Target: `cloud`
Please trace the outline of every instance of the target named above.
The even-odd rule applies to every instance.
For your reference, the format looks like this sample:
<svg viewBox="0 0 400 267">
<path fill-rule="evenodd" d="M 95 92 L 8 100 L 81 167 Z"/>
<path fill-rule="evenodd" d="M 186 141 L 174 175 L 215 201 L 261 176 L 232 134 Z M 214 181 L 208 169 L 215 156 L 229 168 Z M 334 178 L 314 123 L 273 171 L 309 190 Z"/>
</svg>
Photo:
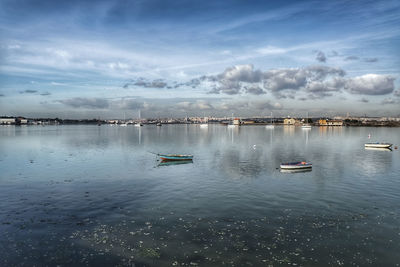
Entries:
<svg viewBox="0 0 400 267">
<path fill-rule="evenodd" d="M 389 105 L 400 104 L 400 100 L 398 99 L 388 98 L 384 98 L 386 99 L 382 100 L 381 104 L 384 105 Z"/>
<path fill-rule="evenodd" d="M 218 79 L 221 80 L 235 81 L 242 82 L 248 82 L 252 83 L 256 82 L 260 82 L 263 76 L 262 72 L 259 70 L 254 70 L 254 68 L 252 64 L 248 64 L 244 65 L 238 65 L 231 67 L 228 68 L 222 73 L 217 76 Z"/>
<path fill-rule="evenodd" d="M 343 60 L 348 61 L 352 61 L 357 60 L 360 58 L 356 56 L 348 56 Z"/>
<path fill-rule="evenodd" d="M 329 91 L 338 91 L 345 85 L 342 77 L 346 74 L 342 69 L 338 68 L 317 65 L 299 68 L 274 69 L 266 71 L 257 70 L 250 64 L 245 65 L 239 65 L 232 67 L 226 69 L 223 73 L 209 76 L 203 76 L 199 81 L 208 81 L 214 85 L 208 93 L 217 94 L 221 93 L 230 95 L 241 94 L 250 94 L 259 95 L 267 93 L 268 90 L 278 98 L 294 98 L 295 91 L 304 90 L 316 97 L 321 97 L 330 96 Z"/>
<path fill-rule="evenodd" d="M 271 92 L 276 98 L 280 99 L 285 98 L 294 99 L 297 92 L 307 94 L 307 99 L 319 99 L 332 96 L 334 92 L 341 92 L 344 90 L 352 94 L 369 95 L 382 95 L 391 93 L 394 89 L 394 77 L 386 75 L 372 74 L 349 78 L 345 78 L 346 73 L 342 68 L 319 65 L 314 65 L 297 68 L 293 68 L 273 69 L 265 71 L 257 69 L 251 64 L 246 64 L 242 65 L 237 65 L 227 68 L 221 73 L 213 75 L 204 75 L 190 80 L 186 82 L 177 82 L 167 83 L 164 79 L 149 80 L 142 78 L 128 81 L 123 88 L 128 88 L 131 86 L 140 86 L 146 88 L 170 88 L 189 87 L 196 88 L 202 86 L 210 89 L 207 94 L 217 94 L 236 95 L 240 94 L 261 95 Z"/>
<path fill-rule="evenodd" d="M 36 90 L 26 89 L 28 90 L 20 91 L 20 94 L 33 94 L 39 92 Z"/>
<path fill-rule="evenodd" d="M 231 112 L 237 112 L 252 111 L 257 110 L 257 112 L 261 112 L 265 110 L 278 110 L 283 109 L 283 105 L 281 103 L 275 102 L 274 103 L 267 99 L 265 100 L 242 100 L 226 101 L 219 104 L 215 104 L 214 106 L 216 110 L 228 111 Z"/>
<path fill-rule="evenodd" d="M 365 98 L 362 98 L 358 101 L 364 103 L 368 103 L 369 101 L 369 100 Z"/>
<path fill-rule="evenodd" d="M 67 84 L 56 82 L 52 82 L 49 84 L 53 85 L 58 86 L 64 86 Z"/>
<path fill-rule="evenodd" d="M 271 46 L 266 46 L 268 47 L 260 48 L 255 51 L 263 55 L 267 55 L 282 54 L 287 52 L 291 49 L 287 49 Z"/>
<path fill-rule="evenodd" d="M 5 95 L 4 94 L 0 94 L 0 97 L 4 97 Z"/>
<path fill-rule="evenodd" d="M 299 68 L 294 68 L 274 69 L 265 71 L 257 70 L 252 64 L 238 65 L 226 69 L 220 74 L 205 76 L 195 80 L 197 86 L 205 81 L 212 85 L 209 94 L 218 94 L 222 93 L 227 95 L 248 94 L 261 95 L 270 92 L 278 98 L 294 98 L 297 91 L 307 93 L 309 98 L 316 99 L 333 96 L 333 92 L 340 92 L 344 90 L 352 94 L 367 95 L 383 95 L 392 93 L 394 90 L 394 82 L 395 78 L 389 75 L 369 74 L 349 78 L 345 78 L 346 72 L 341 68 L 319 65 L 315 65 Z"/>
<path fill-rule="evenodd" d="M 198 100 L 195 102 L 187 102 L 189 101 L 179 102 L 177 105 L 177 107 L 182 109 L 185 111 L 194 111 L 198 110 L 202 111 L 207 110 L 211 110 L 215 109 L 213 105 L 212 105 L 208 102 L 204 100 Z"/>
<path fill-rule="evenodd" d="M 52 94 L 49 92 L 43 92 L 39 94 L 42 96 L 47 96 Z"/>
<path fill-rule="evenodd" d="M 366 74 L 358 77 L 350 78 L 346 81 L 345 89 L 352 94 L 375 95 L 383 95 L 392 93 L 394 89 L 394 82 L 395 78 L 389 75 L 371 74 Z"/>
<path fill-rule="evenodd" d="M 364 61 L 368 63 L 373 63 L 378 62 L 378 58 L 364 58 Z"/>
<path fill-rule="evenodd" d="M 334 50 L 332 50 L 330 54 L 327 56 L 332 57 L 336 57 L 340 54 L 336 51 Z"/>
<path fill-rule="evenodd" d="M 150 81 L 142 77 L 141 77 L 136 80 L 131 80 L 124 84 L 123 87 L 123 88 L 127 89 L 131 87 L 132 86 L 148 88 L 164 88 L 168 86 L 168 84 L 162 79 L 156 79 L 152 81 Z"/>
<path fill-rule="evenodd" d="M 394 91 L 393 95 L 397 97 L 400 97 L 400 89 L 396 89 L 398 90 Z"/>
<path fill-rule="evenodd" d="M 101 98 L 83 98 L 77 97 L 75 98 L 67 99 L 63 100 L 59 100 L 56 102 L 62 103 L 62 104 L 76 108 L 100 109 L 104 109 L 109 107 L 109 102 L 107 99 Z"/>
<path fill-rule="evenodd" d="M 260 87 L 256 85 L 255 86 L 245 87 L 244 88 L 246 93 L 256 95 L 260 95 L 268 93 Z"/>
<path fill-rule="evenodd" d="M 325 63 L 327 59 L 325 55 L 322 51 L 318 51 L 316 57 L 316 59 L 317 61 Z"/>
<path fill-rule="evenodd" d="M 134 99 L 122 99 L 122 101 L 115 104 L 118 108 L 122 109 L 131 110 L 136 110 L 141 109 L 145 107 L 145 102 L 136 100 Z"/>
</svg>

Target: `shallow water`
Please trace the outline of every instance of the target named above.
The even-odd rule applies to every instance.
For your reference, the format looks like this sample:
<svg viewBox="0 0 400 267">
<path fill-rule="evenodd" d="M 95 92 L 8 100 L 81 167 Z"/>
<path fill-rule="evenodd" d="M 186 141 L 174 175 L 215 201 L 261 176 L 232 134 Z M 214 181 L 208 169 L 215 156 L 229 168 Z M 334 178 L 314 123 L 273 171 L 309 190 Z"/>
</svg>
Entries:
<svg viewBox="0 0 400 267">
<path fill-rule="evenodd" d="M 135 127 L 101 126 L 30 126 L 26 127 L 0 126 L 0 266 L 172 266 L 192 265 L 209 266 L 285 266 L 290 265 L 305 266 L 344 265 L 396 266 L 400 261 L 400 151 L 364 150 L 364 143 L 371 141 L 386 141 L 400 145 L 400 128 L 348 128 L 314 127 L 310 130 L 293 127 L 276 127 L 272 130 L 259 126 L 248 126 L 237 128 L 215 125 L 204 128 L 194 125 L 172 125 Z M 148 152 L 194 154 L 193 163 L 173 165 L 160 165 L 156 156 Z M 312 161 L 312 172 L 282 173 L 277 169 L 282 161 Z"/>
</svg>

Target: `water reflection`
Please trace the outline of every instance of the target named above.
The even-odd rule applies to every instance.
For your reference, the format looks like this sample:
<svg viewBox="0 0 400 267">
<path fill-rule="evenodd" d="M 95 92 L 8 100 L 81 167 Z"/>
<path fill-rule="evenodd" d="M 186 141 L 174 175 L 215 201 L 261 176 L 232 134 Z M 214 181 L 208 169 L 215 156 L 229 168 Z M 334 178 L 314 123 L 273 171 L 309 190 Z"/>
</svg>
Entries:
<svg viewBox="0 0 400 267">
<path fill-rule="evenodd" d="M 160 166 L 172 166 L 176 165 L 191 164 L 193 163 L 193 160 L 182 160 L 180 161 L 162 161 L 157 165 Z"/>
<path fill-rule="evenodd" d="M 283 173 L 298 173 L 311 172 L 312 170 L 312 168 L 307 168 L 309 169 L 292 169 L 294 170 L 286 169 L 280 169 L 280 172 Z"/>
<path fill-rule="evenodd" d="M 160 127 L 104 127 L 90 126 L 28 127 L 24 128 L 0 127 L 0 248 L 0 266 L 38 265 L 145 266 L 197 265 L 206 266 L 282 265 L 317 266 L 322 262 L 328 265 L 355 265 L 394 266 L 398 261 L 400 238 L 396 230 L 400 222 L 398 215 L 400 152 L 386 153 L 364 149 L 365 140 L 369 132 L 377 139 L 400 143 L 399 129 L 383 128 L 338 128 L 316 127 L 304 132 L 301 128 L 276 126 L 274 131 L 266 131 L 264 127 L 245 126 L 232 128 L 211 124 L 207 131 L 192 125 L 164 125 Z M 281 162 L 301 160 L 313 162 L 313 170 L 296 174 L 282 173 L 277 169 Z M 196 162 L 156 162 L 156 157 L 148 152 L 193 154 Z"/>
<path fill-rule="evenodd" d="M 390 148 L 385 148 L 369 147 L 365 147 L 365 150 L 381 151 L 391 152 L 393 150 Z"/>
</svg>

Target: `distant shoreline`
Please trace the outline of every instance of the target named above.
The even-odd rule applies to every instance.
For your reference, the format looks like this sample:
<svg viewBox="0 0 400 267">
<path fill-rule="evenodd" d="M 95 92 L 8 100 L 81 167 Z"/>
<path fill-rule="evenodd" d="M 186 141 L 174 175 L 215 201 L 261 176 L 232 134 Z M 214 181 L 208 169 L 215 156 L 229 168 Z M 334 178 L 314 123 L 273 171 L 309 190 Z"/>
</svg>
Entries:
<svg viewBox="0 0 400 267">
<path fill-rule="evenodd" d="M 311 124 L 312 127 L 325 128 L 330 128 L 353 127 L 394 127 L 392 128 L 400 127 L 400 122 L 389 122 L 387 123 L 371 123 L 349 124 L 345 124 L 341 126 L 325 125 Z M 33 124 L 0 124 L 0 126 L 15 126 L 19 127 L 30 126 L 57 126 L 80 125 L 102 126 L 100 125 L 108 126 L 106 125 L 113 126 L 119 126 L 119 124 L 102 123 L 92 122 L 94 123 L 84 122 L 75 122 L 71 123 L 55 123 Z M 302 125 L 291 125 L 280 123 L 276 123 L 272 124 L 268 123 L 253 123 L 251 124 L 243 124 L 235 127 L 242 127 L 263 126 L 272 125 L 277 126 L 290 127 L 301 128 Z M 173 122 L 175 123 L 161 123 L 164 125 L 201 125 L 198 123 L 179 123 Z M 144 126 L 156 126 L 156 123 L 143 123 Z M 227 126 L 220 123 L 209 123 L 209 125 L 214 125 Z"/>
</svg>

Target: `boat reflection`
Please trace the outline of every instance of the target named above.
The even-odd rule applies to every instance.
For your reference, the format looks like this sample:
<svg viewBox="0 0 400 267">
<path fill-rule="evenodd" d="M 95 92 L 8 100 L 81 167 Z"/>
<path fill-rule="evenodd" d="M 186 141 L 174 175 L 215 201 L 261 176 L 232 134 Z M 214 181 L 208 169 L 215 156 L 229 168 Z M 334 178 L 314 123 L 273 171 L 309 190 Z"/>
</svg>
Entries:
<svg viewBox="0 0 400 267">
<path fill-rule="evenodd" d="M 283 173 L 298 173 L 311 172 L 312 170 L 312 168 L 309 168 L 305 169 L 280 169 L 280 172 Z"/>
<path fill-rule="evenodd" d="M 391 153 L 392 149 L 390 148 L 385 148 L 371 147 L 365 147 L 365 150 L 369 150 L 382 151 L 390 151 Z"/>
<path fill-rule="evenodd" d="M 193 163 L 193 160 L 182 160 L 180 161 L 162 161 L 157 165 L 160 166 L 166 166 L 177 165 L 186 164 Z"/>
</svg>

